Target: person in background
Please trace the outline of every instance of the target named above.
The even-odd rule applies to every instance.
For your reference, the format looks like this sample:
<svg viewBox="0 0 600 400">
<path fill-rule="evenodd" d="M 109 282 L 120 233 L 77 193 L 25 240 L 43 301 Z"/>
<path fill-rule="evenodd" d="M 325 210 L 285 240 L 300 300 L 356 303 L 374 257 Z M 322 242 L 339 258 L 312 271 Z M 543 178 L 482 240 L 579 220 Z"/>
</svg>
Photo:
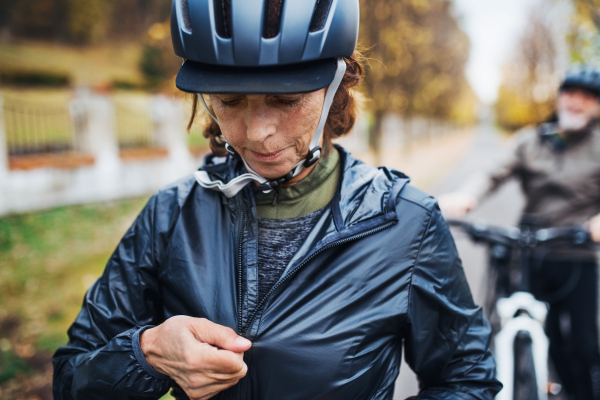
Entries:
<svg viewBox="0 0 600 400">
<path fill-rule="evenodd" d="M 510 179 L 518 180 L 527 200 L 523 216 L 539 228 L 583 225 L 587 227 L 593 240 L 600 244 L 600 126 L 598 119 L 600 112 L 600 71 L 590 67 L 579 67 L 568 72 L 560 87 L 557 100 L 555 121 L 541 124 L 535 128 L 527 128 L 517 134 L 516 145 L 504 162 L 486 174 L 482 173 L 469 179 L 465 185 L 455 192 L 440 196 L 439 203 L 445 217 L 459 219 L 477 207 L 479 203 Z M 582 273 L 577 283 L 565 297 L 551 304 L 545 327 L 550 340 L 550 355 L 569 398 L 579 400 L 600 399 L 600 358 L 598 328 L 598 284 L 597 257 L 593 251 L 571 249 L 546 254 L 541 265 L 532 277 L 534 291 L 541 295 L 555 291 L 567 282 L 574 267 L 581 268 Z"/>
</svg>

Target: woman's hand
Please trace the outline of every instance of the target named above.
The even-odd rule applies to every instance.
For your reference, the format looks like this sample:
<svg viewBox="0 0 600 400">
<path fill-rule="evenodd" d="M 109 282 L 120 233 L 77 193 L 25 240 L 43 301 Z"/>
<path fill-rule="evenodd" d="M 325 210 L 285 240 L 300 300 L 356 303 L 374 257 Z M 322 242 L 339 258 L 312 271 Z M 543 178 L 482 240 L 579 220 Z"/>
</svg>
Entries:
<svg viewBox="0 0 600 400">
<path fill-rule="evenodd" d="M 592 239 L 595 243 L 600 243 L 600 214 L 598 214 L 589 221 L 589 229 Z"/>
<path fill-rule="evenodd" d="M 250 341 L 238 335 L 231 329 L 211 322 L 205 319 L 182 316 L 177 316 L 169 319 L 159 326 L 144 331 L 140 338 L 141 349 L 148 363 L 157 371 L 170 377 L 181 387 L 192 400 L 201 400 L 208 399 L 220 392 L 234 385 L 246 375 L 247 367 L 243 360 L 243 352 L 247 351 L 252 345 Z"/>
<path fill-rule="evenodd" d="M 469 194 L 460 192 L 451 192 L 443 195 L 439 197 L 438 202 L 440 208 L 445 218 L 456 219 L 460 219 L 464 218 L 466 214 L 474 209 L 478 206 L 477 198 Z"/>
</svg>

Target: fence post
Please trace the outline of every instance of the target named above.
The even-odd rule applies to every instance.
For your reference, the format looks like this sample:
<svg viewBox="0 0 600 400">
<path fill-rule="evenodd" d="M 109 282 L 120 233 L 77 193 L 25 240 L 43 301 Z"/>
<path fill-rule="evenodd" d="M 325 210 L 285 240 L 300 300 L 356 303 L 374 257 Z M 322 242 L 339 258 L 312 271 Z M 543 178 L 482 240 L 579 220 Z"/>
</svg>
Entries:
<svg viewBox="0 0 600 400">
<path fill-rule="evenodd" d="M 77 150 L 94 156 L 95 179 L 90 188 L 90 193 L 97 200 L 114 198 L 118 196 L 119 181 L 119 174 L 121 163 L 119 156 L 119 149 L 116 131 L 116 125 L 114 109 L 111 101 L 107 96 L 91 93 L 87 90 L 81 90 L 70 105 L 71 114 L 84 113 L 85 117 L 80 114 L 76 118 L 83 118 L 84 123 L 79 122 L 79 127 L 76 132 L 77 136 L 76 140 Z"/>
<path fill-rule="evenodd" d="M 6 193 L 7 189 L 8 179 L 8 149 L 7 138 L 5 130 L 4 120 L 3 105 L 3 99 L 0 93 L 0 215 L 4 214 L 6 211 L 5 196 L 2 195 L 2 193 Z"/>
<path fill-rule="evenodd" d="M 194 171 L 194 161 L 190 153 L 187 143 L 187 135 L 185 129 L 184 114 L 182 105 L 178 102 L 167 98 L 161 95 L 153 96 L 150 108 L 150 114 L 154 124 L 155 143 L 158 146 L 167 148 L 169 152 L 169 164 L 171 167 L 169 173 L 172 179 L 177 179 L 183 175 L 188 174 Z"/>
</svg>

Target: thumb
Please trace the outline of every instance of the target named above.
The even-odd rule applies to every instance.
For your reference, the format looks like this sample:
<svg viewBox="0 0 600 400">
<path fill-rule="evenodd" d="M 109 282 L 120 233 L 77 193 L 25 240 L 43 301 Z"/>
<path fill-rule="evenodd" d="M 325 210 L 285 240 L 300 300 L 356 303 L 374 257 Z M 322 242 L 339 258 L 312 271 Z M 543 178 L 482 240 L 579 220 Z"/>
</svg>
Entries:
<svg viewBox="0 0 600 400">
<path fill-rule="evenodd" d="M 191 327 L 197 340 L 217 347 L 223 349 L 238 353 L 246 352 L 252 345 L 252 342 L 247 339 L 237 335 L 233 329 L 217 324 L 205 319 L 199 318 L 194 321 Z"/>
</svg>

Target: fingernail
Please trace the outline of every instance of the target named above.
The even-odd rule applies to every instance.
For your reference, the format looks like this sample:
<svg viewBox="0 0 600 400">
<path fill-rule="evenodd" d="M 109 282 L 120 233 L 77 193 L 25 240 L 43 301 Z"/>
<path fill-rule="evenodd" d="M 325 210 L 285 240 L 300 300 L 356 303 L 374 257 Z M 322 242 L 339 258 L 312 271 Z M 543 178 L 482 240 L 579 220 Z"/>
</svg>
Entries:
<svg viewBox="0 0 600 400">
<path fill-rule="evenodd" d="M 246 347 L 252 344 L 252 342 L 245 338 L 241 337 L 238 336 L 235 341 L 235 344 L 242 347 Z"/>
</svg>

